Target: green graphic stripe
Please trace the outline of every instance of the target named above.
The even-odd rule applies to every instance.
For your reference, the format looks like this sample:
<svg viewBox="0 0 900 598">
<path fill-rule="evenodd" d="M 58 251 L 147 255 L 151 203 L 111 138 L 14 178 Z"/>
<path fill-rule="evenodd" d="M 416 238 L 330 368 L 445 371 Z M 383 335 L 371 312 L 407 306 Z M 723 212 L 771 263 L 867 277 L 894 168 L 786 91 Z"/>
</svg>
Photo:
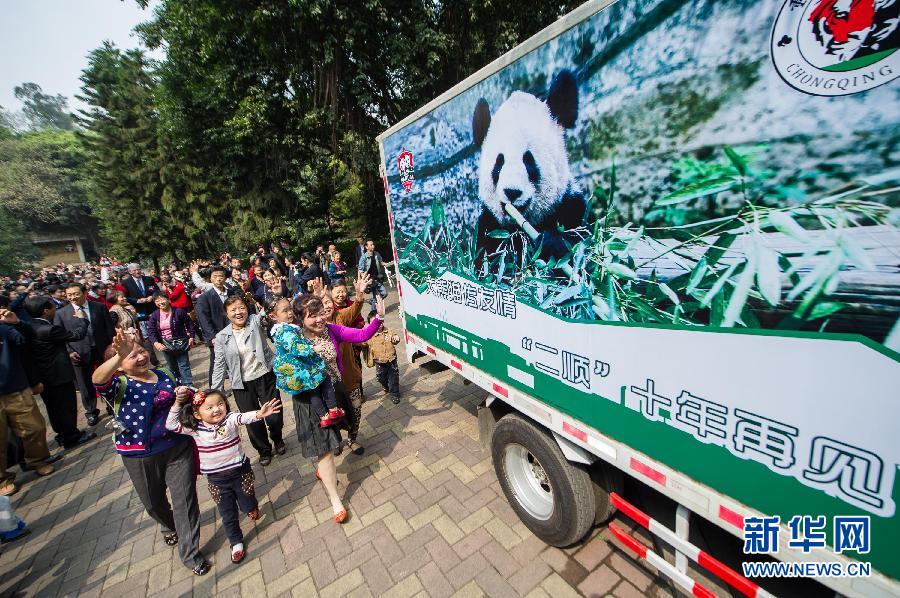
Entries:
<svg viewBox="0 0 900 598">
<path fill-rule="evenodd" d="M 517 303 L 529 307 L 546 314 L 559 321 L 590 325 L 671 330 L 705 333 L 731 334 L 757 336 L 850 342 L 859 343 L 883 355 L 896 362 L 900 362 L 900 353 L 880 343 L 860 334 L 852 333 L 841 333 L 753 328 L 726 328 L 707 325 L 703 326 L 692 326 L 677 324 L 624 322 L 620 321 L 582 320 L 561 316 L 547 309 L 532 305 L 517 298 Z M 478 285 L 485 286 L 475 278 L 457 272 L 451 273 Z M 401 273 L 406 279 L 407 275 L 401 266 Z M 424 289 L 418 289 L 420 294 L 424 294 Z"/>
<path fill-rule="evenodd" d="M 836 64 L 822 68 L 822 70 L 833 72 L 847 72 L 863 68 L 880 61 L 895 52 L 897 48 L 894 48 L 866 56 L 849 60 L 845 62 L 840 62 Z"/>
<path fill-rule="evenodd" d="M 467 339 L 482 344 L 485 358 L 477 360 L 445 343 L 436 332 L 441 328 L 460 330 L 428 317 L 416 318 L 406 315 L 406 326 L 411 333 L 471 364 L 508 385 L 547 404 L 563 413 L 723 494 L 766 514 L 780 515 L 784 521 L 797 514 L 826 515 L 830 520 L 836 515 L 870 515 L 872 528 L 872 551 L 862 559 L 872 562 L 873 566 L 891 577 L 900 578 L 900 522 L 900 517 L 885 518 L 872 515 L 818 490 L 803 485 L 793 477 L 780 475 L 755 462 L 738 458 L 724 448 L 699 442 L 691 436 L 664 423 L 647 421 L 641 414 L 624 407 L 626 388 L 619 389 L 618 401 L 612 401 L 577 390 L 535 369 L 501 343 L 465 332 Z M 507 376 L 507 365 L 534 374 L 535 388 L 529 388 Z M 893 496 L 900 496 L 900 476 L 893 487 Z M 830 528 L 827 537 L 832 542 Z"/>
</svg>

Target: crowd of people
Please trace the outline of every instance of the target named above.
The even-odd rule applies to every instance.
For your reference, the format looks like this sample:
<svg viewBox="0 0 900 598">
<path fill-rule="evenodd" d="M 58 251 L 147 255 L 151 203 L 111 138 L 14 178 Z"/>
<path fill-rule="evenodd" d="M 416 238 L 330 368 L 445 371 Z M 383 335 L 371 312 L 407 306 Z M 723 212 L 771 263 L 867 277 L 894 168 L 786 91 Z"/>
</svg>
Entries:
<svg viewBox="0 0 900 598">
<path fill-rule="evenodd" d="M 335 460 L 345 449 L 360 456 L 365 450 L 358 437 L 363 404 L 362 367 L 376 367 L 378 381 L 395 405 L 401 400 L 396 350 L 400 337 L 384 325 L 387 270 L 373 241 L 359 238 L 353 252 L 355 280 L 334 244 L 292 257 L 278 243 L 261 248 L 246 261 L 224 253 L 214 260 L 201 259 L 146 272 L 139 263 L 122 264 L 103 255 L 97 263 L 48 267 L 0 279 L 0 408 L 6 423 L 0 422 L 0 497 L 16 493 L 14 465 L 47 477 L 65 451 L 97 439 L 95 428 L 106 413 L 116 448 L 145 509 L 159 525 L 166 544 L 177 546 L 183 563 L 199 576 L 211 567 L 199 550 L 199 511 L 195 476 L 205 474 L 231 544 L 232 561 L 240 562 L 246 554 L 239 521 L 241 511 L 253 520 L 259 518 L 253 471 L 240 443 L 239 426 L 245 426 L 261 467 L 288 451 L 283 435 L 282 400 L 291 403 L 301 453 L 314 462 L 338 524 L 349 518 L 337 489 Z M 189 360 L 192 347 L 207 346 L 210 367 L 200 390 Z M 45 421 L 34 397 L 40 396 L 60 451 L 51 456 Z M 78 429 L 78 396 L 88 428 Z M 229 398 L 238 410 L 230 411 Z"/>
</svg>

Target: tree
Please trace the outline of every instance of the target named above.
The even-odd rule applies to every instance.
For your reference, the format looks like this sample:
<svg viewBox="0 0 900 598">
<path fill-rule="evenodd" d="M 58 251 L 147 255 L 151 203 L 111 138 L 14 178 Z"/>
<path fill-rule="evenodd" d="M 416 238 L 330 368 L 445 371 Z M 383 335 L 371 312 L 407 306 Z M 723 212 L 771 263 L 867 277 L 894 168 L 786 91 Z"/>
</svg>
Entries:
<svg viewBox="0 0 900 598">
<path fill-rule="evenodd" d="M 158 260 L 167 255 L 178 258 L 211 253 L 221 246 L 221 230 L 228 204 L 219 188 L 185 157 L 184 153 L 161 126 L 158 107 L 158 81 L 143 53 L 138 50 L 121 51 L 108 42 L 90 54 L 88 67 L 83 74 L 82 100 L 90 106 L 79 119 L 86 129 L 80 135 L 88 157 L 90 176 L 90 195 L 111 250 L 119 255 L 137 258 L 143 256 Z"/>
<path fill-rule="evenodd" d="M 144 54 L 137 50 L 121 51 L 107 42 L 89 54 L 89 64 L 82 74 L 82 100 L 90 106 L 79 119 L 85 130 L 78 133 L 86 151 L 90 176 L 89 195 L 99 219 L 104 237 L 109 240 L 110 249 L 118 255 L 129 258 L 148 257 L 158 261 L 173 244 L 173 236 L 166 233 L 173 225 L 171 217 L 164 209 L 161 202 L 162 187 L 157 159 L 156 109 L 153 94 L 155 82 L 148 70 Z"/>
<path fill-rule="evenodd" d="M 0 137 L 0 203 L 14 215 L 27 224 L 44 225 L 62 225 L 79 227 L 92 226 L 89 220 L 90 212 L 85 193 L 84 171 L 86 156 L 74 132 L 48 129 L 40 131 Z"/>
<path fill-rule="evenodd" d="M 38 256 L 37 251 L 29 236 L 24 234 L 21 223 L 4 208 L 0 206 L 0 273 L 11 273 L 29 267 Z"/>
<path fill-rule="evenodd" d="M 23 102 L 23 113 L 29 124 L 31 129 L 36 130 L 47 128 L 74 130 L 74 120 L 72 114 L 67 111 L 67 100 L 65 96 L 58 94 L 54 96 L 43 93 L 42 88 L 37 84 L 30 81 L 14 88 L 15 97 Z"/>
<path fill-rule="evenodd" d="M 195 166 L 211 186 L 221 190 L 228 205 L 230 237 L 246 243 L 287 236 L 305 245 L 354 232 L 348 229 L 360 225 L 379 237 L 388 231 L 375 135 L 523 40 L 580 2 L 518 2 L 502 0 L 477 5 L 450 1 L 374 0 L 362 3 L 336 3 L 329 1 L 236 0 L 225 3 L 208 0 L 160 0 L 152 20 L 138 28 L 150 48 L 165 47 L 167 54 L 159 69 L 159 113 L 161 125 L 185 161 Z"/>
</svg>

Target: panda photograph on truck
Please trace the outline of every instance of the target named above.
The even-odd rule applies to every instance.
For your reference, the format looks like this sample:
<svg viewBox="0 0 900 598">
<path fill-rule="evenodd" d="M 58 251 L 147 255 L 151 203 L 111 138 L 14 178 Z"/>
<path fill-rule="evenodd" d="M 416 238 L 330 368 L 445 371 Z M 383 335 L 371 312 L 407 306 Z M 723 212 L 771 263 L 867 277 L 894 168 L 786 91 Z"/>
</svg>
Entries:
<svg viewBox="0 0 900 598">
<path fill-rule="evenodd" d="M 525 92 L 514 92 L 497 110 L 493 117 L 486 100 L 480 99 L 476 105 L 473 117 L 473 144 L 480 149 L 478 173 L 478 192 L 484 206 L 477 223 L 478 233 L 476 247 L 485 256 L 494 255 L 502 241 L 489 233 L 502 229 L 511 235 L 519 231 L 519 226 L 507 211 L 510 205 L 538 230 L 542 258 L 561 258 L 570 251 L 565 239 L 567 232 L 584 224 L 587 206 L 584 197 L 572 179 L 565 147 L 564 130 L 574 126 L 578 110 L 578 89 L 574 75 L 568 71 L 563 71 L 555 77 L 544 102 Z"/>
<path fill-rule="evenodd" d="M 777 516 L 783 535 L 798 536 L 795 517 L 864 518 L 871 526 L 872 545 L 846 551 L 838 529 L 829 527 L 816 550 L 798 550 L 784 540 L 774 559 L 872 566 L 867 580 L 836 576 L 820 583 L 848 596 L 900 595 L 900 520 L 896 509 L 900 452 L 896 382 L 900 377 L 900 160 L 900 38 L 896 35 L 900 4 L 823 0 L 601 0 L 588 2 L 391 127 L 379 139 L 407 355 L 427 354 L 486 390 L 488 396 L 478 412 L 481 436 L 507 499 L 523 523 L 546 543 L 569 547 L 619 508 L 647 528 L 649 519 L 621 496 L 623 478 L 672 501 L 679 521 L 694 515 L 741 539 L 749 522 Z M 653 565 L 691 593 L 692 581 L 655 559 Z M 671 531 L 657 533 L 683 556 L 696 553 Z M 738 560 L 758 562 L 752 550 Z M 665 527 L 676 525 L 673 505 Z M 632 550 L 649 562 L 647 550 Z"/>
</svg>

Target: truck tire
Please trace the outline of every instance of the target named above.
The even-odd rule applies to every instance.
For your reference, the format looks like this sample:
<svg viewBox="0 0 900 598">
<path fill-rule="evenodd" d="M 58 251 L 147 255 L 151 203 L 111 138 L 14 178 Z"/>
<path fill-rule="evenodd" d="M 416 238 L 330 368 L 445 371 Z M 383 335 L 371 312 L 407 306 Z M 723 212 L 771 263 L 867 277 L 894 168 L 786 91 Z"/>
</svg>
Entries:
<svg viewBox="0 0 900 598">
<path fill-rule="evenodd" d="M 590 473 L 594 492 L 596 509 L 595 525 L 606 523 L 615 514 L 616 510 L 609 493 L 614 492 L 622 496 L 624 485 L 624 474 L 620 470 L 601 461 L 591 466 Z"/>
<path fill-rule="evenodd" d="M 497 476 L 508 501 L 526 527 L 547 544 L 559 547 L 569 546 L 583 539 L 595 521 L 596 511 L 594 488 L 588 471 L 580 465 L 568 461 L 551 435 L 517 414 L 510 413 L 499 420 L 491 438 L 492 458 Z"/>
</svg>

